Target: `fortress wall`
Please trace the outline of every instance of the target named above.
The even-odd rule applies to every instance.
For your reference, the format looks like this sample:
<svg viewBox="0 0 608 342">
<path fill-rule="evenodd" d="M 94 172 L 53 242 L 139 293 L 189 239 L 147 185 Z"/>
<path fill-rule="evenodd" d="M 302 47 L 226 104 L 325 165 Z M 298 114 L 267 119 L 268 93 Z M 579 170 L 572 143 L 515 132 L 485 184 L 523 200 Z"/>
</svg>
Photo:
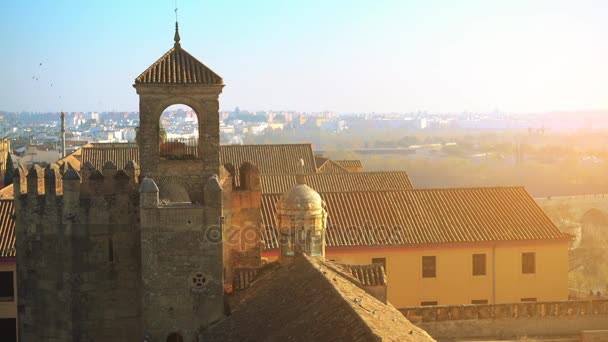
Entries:
<svg viewBox="0 0 608 342">
<path fill-rule="evenodd" d="M 487 305 L 469 305 L 426 307 L 406 308 L 400 310 L 410 321 L 426 331 L 436 339 L 457 339 L 480 338 L 506 339 L 521 336 L 560 336 L 577 335 L 586 330 L 599 330 L 608 328 L 608 300 L 540 302 Z"/>
</svg>

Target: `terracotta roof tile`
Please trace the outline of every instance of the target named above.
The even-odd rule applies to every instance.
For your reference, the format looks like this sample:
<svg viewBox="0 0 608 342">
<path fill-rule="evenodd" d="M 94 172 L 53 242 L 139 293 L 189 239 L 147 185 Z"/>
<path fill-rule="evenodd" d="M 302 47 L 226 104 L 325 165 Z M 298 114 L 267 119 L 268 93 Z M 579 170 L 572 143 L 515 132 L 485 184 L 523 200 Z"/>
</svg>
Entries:
<svg viewBox="0 0 608 342">
<path fill-rule="evenodd" d="M 238 184 L 238 167 L 245 162 L 250 162 L 257 166 L 261 173 L 301 173 L 300 159 L 304 159 L 304 172 L 309 173 L 316 173 L 311 144 L 270 144 L 268 145 L 224 145 L 220 146 L 220 157 L 222 164 L 230 163 L 236 167 L 236 180 Z M 80 161 L 83 163 L 88 161 L 92 163 L 97 169 L 101 169 L 104 163 L 109 160 L 113 161 L 120 169 L 128 162 L 132 160 L 139 164 L 139 148 L 133 144 L 93 144 L 88 147 L 83 147 Z"/>
<path fill-rule="evenodd" d="M 346 168 L 352 167 L 353 168 L 363 168 L 363 166 L 361 160 L 333 160 L 334 162 L 343 167 Z"/>
<path fill-rule="evenodd" d="M 371 172 L 349 173 L 319 173 L 306 175 L 306 181 L 309 186 L 318 192 L 332 192 L 355 191 L 380 190 L 399 190 L 414 189 L 408 177 L 406 172 L 400 171 L 395 172 Z M 284 193 L 296 184 L 296 174 L 261 174 L 262 193 Z"/>
<path fill-rule="evenodd" d="M 119 169 L 123 169 L 128 162 L 132 160 L 139 164 L 139 148 L 133 144 L 93 144 L 89 147 L 83 147 L 80 160 L 83 165 L 86 161 L 91 162 L 96 169 L 101 170 L 107 161 L 112 161 Z"/>
<path fill-rule="evenodd" d="M 327 160 L 319 167 L 318 168 L 318 172 L 321 173 L 348 173 L 349 171 L 343 167 L 331 160 Z"/>
<path fill-rule="evenodd" d="M 353 265 L 339 264 L 339 266 L 349 273 L 358 280 L 365 286 L 379 286 L 387 284 L 386 279 L 386 275 L 384 269 L 381 264 L 359 265 Z"/>
<path fill-rule="evenodd" d="M 434 341 L 428 334 L 408 321 L 403 315 L 390 304 L 385 304 L 368 294 L 349 277 L 339 272 L 327 262 L 323 262 L 304 256 L 294 260 L 292 264 L 271 266 L 267 273 L 259 275 L 256 281 L 238 297 L 242 299 L 229 316 L 202 332 L 202 339 L 206 341 L 385 341 Z"/>
<path fill-rule="evenodd" d="M 563 233 L 556 227 L 537 204 L 522 187 L 495 187 L 491 188 L 426 189 L 395 191 L 373 191 L 320 193 L 322 198 L 326 202 L 328 214 L 327 246 L 394 245 L 483 242 L 488 241 L 508 241 L 562 239 L 570 239 L 570 235 Z M 263 194 L 262 199 L 263 237 L 267 249 L 274 249 L 278 247 L 275 226 L 275 206 L 281 194 Z"/>
<path fill-rule="evenodd" d="M 16 257 L 15 248 L 15 224 L 13 216 L 14 214 L 13 200 L 0 200 L 0 258 L 7 257 Z"/>
<path fill-rule="evenodd" d="M 221 77 L 186 51 L 180 47 L 174 47 L 165 54 L 136 78 L 135 84 L 188 84 L 211 85 L 222 85 L 223 81 Z"/>
</svg>

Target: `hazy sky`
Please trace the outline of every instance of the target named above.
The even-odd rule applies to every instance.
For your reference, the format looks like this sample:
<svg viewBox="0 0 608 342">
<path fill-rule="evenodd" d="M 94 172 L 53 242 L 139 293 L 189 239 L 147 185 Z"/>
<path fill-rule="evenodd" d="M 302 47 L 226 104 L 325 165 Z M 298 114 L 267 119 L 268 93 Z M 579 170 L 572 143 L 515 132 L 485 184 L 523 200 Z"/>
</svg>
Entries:
<svg viewBox="0 0 608 342">
<path fill-rule="evenodd" d="M 275 109 L 311 111 L 330 110 L 342 112 L 405 112 L 423 110 L 434 112 L 491 111 L 495 109 L 517 112 L 608 108 L 608 1 L 512 0 L 446 1 L 262 0 L 236 1 L 178 0 L 180 28 L 183 47 L 223 77 L 226 85 L 220 99 L 222 109 L 240 108 L 254 110 Z M 0 4 L 2 41 L 0 57 L 0 110 L 73 111 L 138 110 L 138 99 L 132 85 L 136 76 L 173 46 L 175 0 L 72 0 L 1 0 Z"/>
</svg>

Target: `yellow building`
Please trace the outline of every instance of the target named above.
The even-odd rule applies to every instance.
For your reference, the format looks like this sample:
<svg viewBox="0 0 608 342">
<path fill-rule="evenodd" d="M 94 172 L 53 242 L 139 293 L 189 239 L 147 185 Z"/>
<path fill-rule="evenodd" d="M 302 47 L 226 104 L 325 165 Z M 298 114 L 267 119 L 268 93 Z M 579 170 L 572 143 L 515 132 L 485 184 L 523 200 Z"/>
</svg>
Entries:
<svg viewBox="0 0 608 342">
<path fill-rule="evenodd" d="M 568 300 L 568 248 L 571 236 L 559 231 L 523 188 L 504 188 L 425 189 L 417 190 L 320 193 L 327 205 L 328 217 L 326 258 L 342 264 L 359 264 L 380 263 L 384 265 L 388 280 L 388 300 L 396 307 L 431 305 L 502 303 L 526 301 Z M 262 255 L 271 260 L 276 259 L 276 225 L 272 216 L 264 215 L 266 249 Z M 264 214 L 274 212 L 273 204 L 278 201 L 279 195 L 264 194 L 262 205 Z"/>
</svg>

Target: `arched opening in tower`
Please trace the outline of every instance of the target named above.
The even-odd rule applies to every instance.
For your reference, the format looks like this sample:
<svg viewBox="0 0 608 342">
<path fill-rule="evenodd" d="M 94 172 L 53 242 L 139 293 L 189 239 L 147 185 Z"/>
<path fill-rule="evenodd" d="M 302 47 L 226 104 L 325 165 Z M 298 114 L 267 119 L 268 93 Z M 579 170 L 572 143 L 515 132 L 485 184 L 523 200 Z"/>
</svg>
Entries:
<svg viewBox="0 0 608 342">
<path fill-rule="evenodd" d="M 160 158 L 164 160 L 190 160 L 199 158 L 198 144 L 199 132 L 199 124 L 197 114 L 191 107 L 183 104 L 177 104 L 167 107 L 163 112 L 159 121 L 159 150 Z"/>
</svg>

